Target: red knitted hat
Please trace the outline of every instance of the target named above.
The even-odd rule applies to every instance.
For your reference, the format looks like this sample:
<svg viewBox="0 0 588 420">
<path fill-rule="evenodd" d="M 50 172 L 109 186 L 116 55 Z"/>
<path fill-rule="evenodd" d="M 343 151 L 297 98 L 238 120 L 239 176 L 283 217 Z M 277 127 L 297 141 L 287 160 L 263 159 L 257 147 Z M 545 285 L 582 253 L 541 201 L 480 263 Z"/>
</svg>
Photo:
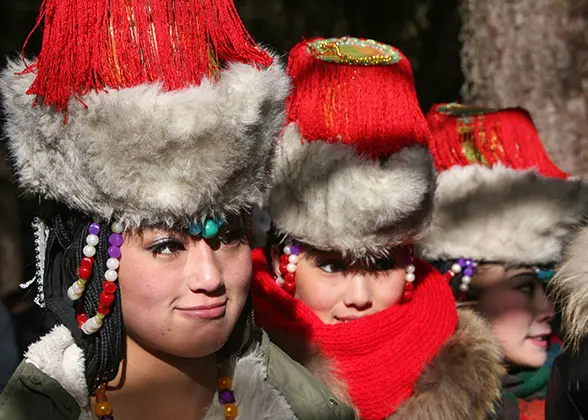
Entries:
<svg viewBox="0 0 588 420">
<path fill-rule="evenodd" d="M 430 135 L 425 119 L 418 105 L 410 63 L 402 53 L 393 47 L 373 40 L 346 37 L 326 39 L 320 38 L 302 41 L 290 51 L 288 70 L 293 82 L 293 90 L 287 101 L 287 126 L 278 149 L 275 182 L 270 199 L 270 213 L 278 230 L 321 249 L 330 249 L 360 257 L 381 253 L 393 246 L 413 241 L 427 223 L 432 201 L 433 175 L 431 159 L 425 147 Z"/>
<path fill-rule="evenodd" d="M 550 159 L 543 147 L 529 113 L 522 108 L 492 109 L 451 103 L 435 105 L 427 115 L 432 134 L 430 146 L 439 173 L 432 229 L 420 245 L 423 256 L 430 260 L 457 259 L 463 257 L 477 260 L 529 265 L 555 263 L 560 260 L 563 247 L 571 231 L 580 222 L 588 210 L 588 191 L 581 181 L 568 180 L 569 175 L 558 168 Z"/>
<path fill-rule="evenodd" d="M 290 88 L 286 75 L 270 54 L 255 43 L 244 27 L 231 0 L 185 1 L 159 0 L 108 0 L 44 0 L 36 27 L 43 25 L 42 51 L 28 66 L 12 61 L 2 74 L 0 86 L 6 112 L 8 140 L 21 184 L 27 191 L 64 203 L 70 207 L 101 219 L 116 218 L 132 228 L 142 224 L 185 224 L 204 215 L 235 212 L 265 198 L 275 140 L 283 123 L 283 102 Z"/>
</svg>

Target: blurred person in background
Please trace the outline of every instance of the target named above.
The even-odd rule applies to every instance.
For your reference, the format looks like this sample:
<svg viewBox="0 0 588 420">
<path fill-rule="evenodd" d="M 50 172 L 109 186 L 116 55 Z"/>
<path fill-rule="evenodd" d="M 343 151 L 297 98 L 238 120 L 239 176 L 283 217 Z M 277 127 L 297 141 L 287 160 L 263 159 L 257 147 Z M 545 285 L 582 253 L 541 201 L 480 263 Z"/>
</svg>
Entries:
<svg viewBox="0 0 588 420">
<path fill-rule="evenodd" d="M 544 290 L 562 256 L 563 248 L 588 211 L 588 187 L 580 181 L 571 179 L 553 163 L 543 148 L 528 111 L 518 108 L 496 110 L 450 103 L 435 105 L 427 116 L 432 133 L 430 147 L 439 175 L 431 230 L 419 244 L 419 253 L 445 274 L 459 304 L 472 307 L 490 323 L 492 330 L 502 347 L 508 372 L 503 379 L 504 395 L 503 419 L 543 420 L 548 377 L 554 360 L 560 350 L 560 344 L 551 326 L 554 310 Z"/>
</svg>

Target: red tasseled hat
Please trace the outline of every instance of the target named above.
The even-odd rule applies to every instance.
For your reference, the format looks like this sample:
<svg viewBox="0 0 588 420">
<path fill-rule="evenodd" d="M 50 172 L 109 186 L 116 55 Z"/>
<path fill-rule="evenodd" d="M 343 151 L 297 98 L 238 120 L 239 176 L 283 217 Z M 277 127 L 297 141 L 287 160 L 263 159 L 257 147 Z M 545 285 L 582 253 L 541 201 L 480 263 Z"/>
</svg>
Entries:
<svg viewBox="0 0 588 420">
<path fill-rule="evenodd" d="M 544 150 L 529 113 L 522 108 L 492 109 L 451 103 L 435 105 L 427 116 L 432 133 L 430 149 L 439 172 L 432 228 L 420 245 L 422 255 L 429 260 L 451 260 L 463 257 L 481 261 L 528 265 L 556 263 L 560 261 L 563 248 L 570 234 L 583 219 L 588 210 L 588 188 L 580 181 L 569 180 L 569 175 L 555 165 Z"/>
<path fill-rule="evenodd" d="M 425 148 L 430 136 L 426 121 L 419 107 L 410 63 L 402 53 L 393 47 L 373 40 L 346 37 L 329 39 L 317 38 L 303 41 L 293 48 L 289 55 L 288 72 L 292 79 L 293 89 L 287 101 L 287 123 L 277 154 L 276 171 L 269 209 L 274 223 L 279 231 L 321 249 L 334 250 L 360 258 L 386 252 L 390 247 L 413 241 L 427 224 L 431 208 L 433 185 L 433 173 L 430 155 Z"/>
<path fill-rule="evenodd" d="M 432 135 L 429 147 L 434 158 L 436 167 L 442 171 L 456 165 L 464 166 L 474 163 L 490 166 L 500 163 L 507 167 L 515 169 L 536 169 L 540 175 L 565 179 L 570 176 L 555 165 L 544 149 L 530 115 L 524 108 L 494 109 L 464 105 L 455 103 L 434 105 L 426 116 L 431 129 Z"/>
<path fill-rule="evenodd" d="M 43 25 L 43 42 L 40 54 L 24 70 L 21 62 L 11 62 L 1 75 L 0 85 L 6 117 L 8 144 L 13 156 L 21 186 L 30 193 L 61 202 L 72 208 L 102 220 L 117 218 L 127 227 L 155 224 L 188 226 L 191 221 L 207 216 L 238 212 L 264 200 L 269 186 L 270 165 L 276 140 L 284 120 L 284 101 L 289 91 L 289 81 L 284 71 L 269 53 L 255 43 L 244 27 L 231 0 L 132 0 L 44 0 L 36 27 Z"/>
</svg>

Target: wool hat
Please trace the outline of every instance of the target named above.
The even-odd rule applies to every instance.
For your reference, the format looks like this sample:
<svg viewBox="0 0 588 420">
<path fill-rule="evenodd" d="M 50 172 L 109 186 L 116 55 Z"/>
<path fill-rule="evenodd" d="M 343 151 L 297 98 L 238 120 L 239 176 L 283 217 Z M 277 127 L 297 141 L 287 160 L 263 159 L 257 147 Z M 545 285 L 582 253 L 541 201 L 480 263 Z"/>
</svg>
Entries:
<svg viewBox="0 0 588 420">
<path fill-rule="evenodd" d="M 130 4 L 113 2 L 44 0 L 37 26 L 44 24 L 41 53 L 30 64 L 24 59 L 10 62 L 1 75 L 0 86 L 6 118 L 7 143 L 11 152 L 20 184 L 25 191 L 56 201 L 99 220 L 117 219 L 126 229 L 146 225 L 187 226 L 196 219 L 235 213 L 265 199 L 275 139 L 283 125 L 283 102 L 289 91 L 288 77 L 272 55 L 255 43 L 242 24 L 231 0 L 195 1 L 139 0 Z"/>
<path fill-rule="evenodd" d="M 288 69 L 294 88 L 287 101 L 287 122 L 276 153 L 276 167 L 269 202 L 269 211 L 277 231 L 319 249 L 334 250 L 356 258 L 363 258 L 385 253 L 391 247 L 415 241 L 427 225 L 431 209 L 434 186 L 434 172 L 430 155 L 426 148 L 430 133 L 416 97 L 411 66 L 406 57 L 394 47 L 373 40 L 346 37 L 342 38 L 316 38 L 302 41 L 292 49 L 289 56 Z"/>
<path fill-rule="evenodd" d="M 581 181 L 572 179 L 552 162 L 544 149 L 529 113 L 521 108 L 494 109 L 450 103 L 435 105 L 426 116 L 433 134 L 429 146 L 439 173 L 434 212 L 431 230 L 419 245 L 422 256 L 430 261 L 453 260 L 464 258 L 478 261 L 528 265 L 548 265 L 560 261 L 563 247 L 571 231 L 582 221 L 588 209 L 588 187 Z"/>
</svg>

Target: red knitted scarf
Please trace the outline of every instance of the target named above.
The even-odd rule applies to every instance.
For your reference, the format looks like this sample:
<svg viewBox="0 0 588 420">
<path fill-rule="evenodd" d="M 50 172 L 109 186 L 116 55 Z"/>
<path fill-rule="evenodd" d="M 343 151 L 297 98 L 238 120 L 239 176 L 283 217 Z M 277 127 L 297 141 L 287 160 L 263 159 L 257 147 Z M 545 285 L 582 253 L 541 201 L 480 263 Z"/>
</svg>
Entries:
<svg viewBox="0 0 588 420">
<path fill-rule="evenodd" d="M 331 325 L 324 324 L 306 305 L 286 293 L 271 276 L 263 250 L 253 250 L 253 277 L 252 290 L 256 321 L 269 332 L 278 331 L 286 332 L 314 344 L 331 359 L 347 384 L 350 396 L 364 420 L 381 420 L 394 413 L 401 403 L 411 396 L 415 383 L 426 365 L 438 352 L 455 330 L 457 323 L 457 312 L 450 288 L 443 276 L 423 261 L 415 260 L 417 279 L 414 295 L 410 302 L 396 305 L 373 315 L 350 322 Z"/>
</svg>

